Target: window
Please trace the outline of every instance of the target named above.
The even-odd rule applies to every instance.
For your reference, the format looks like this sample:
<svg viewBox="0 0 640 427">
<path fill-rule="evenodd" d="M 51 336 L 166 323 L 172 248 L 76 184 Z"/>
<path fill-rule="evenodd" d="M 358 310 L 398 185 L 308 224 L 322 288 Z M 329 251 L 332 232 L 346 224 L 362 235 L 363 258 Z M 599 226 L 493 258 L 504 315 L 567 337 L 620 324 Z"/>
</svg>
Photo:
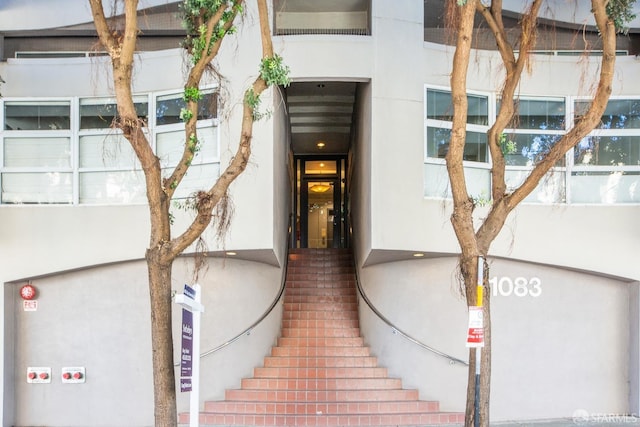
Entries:
<svg viewBox="0 0 640 427">
<path fill-rule="evenodd" d="M 443 160 L 448 153 L 452 126 L 453 110 L 451 92 L 447 90 L 435 88 L 427 88 L 425 98 L 425 197 L 449 197 L 448 178 Z M 465 174 L 469 180 L 470 186 L 469 191 L 479 197 L 486 197 L 490 190 L 489 185 L 489 155 L 486 134 L 489 122 L 489 97 L 481 94 L 467 94 L 468 105 L 466 142 L 462 159 L 470 164 L 465 165 Z"/>
<path fill-rule="evenodd" d="M 507 127 L 513 129 L 517 128 L 522 129 L 550 130 L 564 130 L 566 113 L 565 102 L 564 98 L 549 99 L 521 98 L 514 101 L 516 112 L 514 118 Z M 500 99 L 497 102 L 497 112 L 500 108 Z"/>
<path fill-rule="evenodd" d="M 450 91 L 431 89 L 427 89 L 427 119 L 446 121 L 451 122 L 453 118 L 453 109 L 451 93 Z M 467 124 L 488 125 L 488 98 L 484 96 L 468 95 L 467 98 L 468 105 L 467 118 Z"/>
<path fill-rule="evenodd" d="M 594 165 L 607 166 L 636 166 L 640 165 L 640 135 L 636 136 L 600 136 L 592 135 L 583 139 L 576 147 L 574 151 L 574 166 Z"/>
<path fill-rule="evenodd" d="M 103 129 L 112 127 L 113 121 L 117 115 L 117 107 L 115 99 L 91 98 L 85 98 L 80 100 L 80 129 Z M 148 114 L 148 102 L 146 97 L 134 97 L 134 106 L 139 117 L 146 121 Z"/>
<path fill-rule="evenodd" d="M 71 102 L 67 100 L 53 100 L 44 102 L 30 101 L 6 101 L 4 105 L 3 160 L 1 177 L 2 183 L 1 203 L 72 203 L 73 199 L 72 151 L 71 134 Z"/>
<path fill-rule="evenodd" d="M 573 165 L 571 175 L 571 203 L 640 203 L 640 131 L 640 99 L 610 99 L 596 130 L 579 142 L 573 151 Z M 590 100 L 575 100 L 574 104 L 575 121 L 586 111 L 590 104 Z"/>
<path fill-rule="evenodd" d="M 441 128 L 427 127 L 427 153 L 428 157 L 444 159 L 448 152 L 451 130 L 447 128 Z M 463 160 L 468 161 L 483 162 L 487 162 L 488 157 L 486 133 L 471 132 L 467 132 L 465 145 L 464 149 Z"/>
<path fill-rule="evenodd" d="M 118 113 L 114 98 L 87 98 L 56 100 L 0 100 L 4 113 L 0 137 L 1 151 L 0 162 L 0 203 L 146 203 L 146 194 L 144 176 L 136 156 L 130 144 L 112 124 Z M 144 130 L 152 147 L 161 159 L 163 168 L 173 167 L 180 158 L 184 141 L 184 130 L 179 115 L 184 103 L 179 93 L 168 95 L 138 95 L 133 98 L 136 112 L 148 125 L 148 111 L 156 111 L 156 117 L 151 117 L 151 122 Z M 191 168 L 178 190 L 182 198 L 196 190 L 211 186 L 214 180 L 219 174 L 219 148 L 217 124 L 217 93 L 208 88 L 199 104 L 198 125 L 198 149 Z"/>
<path fill-rule="evenodd" d="M 425 152 L 427 158 L 442 159 L 447 155 L 452 125 L 453 111 L 451 92 L 447 91 L 428 88 L 426 94 L 426 147 Z M 467 143 L 465 147 L 464 160 L 480 162 L 488 162 L 488 155 L 486 133 L 489 121 L 488 108 L 488 100 L 487 96 L 468 95 L 467 136 Z"/>
<path fill-rule="evenodd" d="M 42 137 L 38 138 L 32 137 L 9 137 L 4 139 L 4 166 L 10 168 L 20 168 L 24 167 L 37 168 L 71 168 L 70 145 L 70 139 L 63 137 Z"/>
<path fill-rule="evenodd" d="M 65 101 L 34 102 L 30 101 L 22 102 L 14 101 L 5 103 L 5 130 L 57 130 L 70 129 L 70 101 Z"/>
<path fill-rule="evenodd" d="M 156 108 L 156 125 L 163 125 L 183 122 L 180 117 L 181 110 L 185 107 L 185 103 L 181 94 L 171 94 L 157 97 Z M 202 99 L 198 103 L 198 120 L 205 120 L 217 118 L 218 101 L 216 92 L 211 91 L 203 93 Z"/>
<path fill-rule="evenodd" d="M 545 155 L 564 133 L 566 120 L 565 98 L 531 98 L 520 98 L 514 101 L 516 112 L 514 117 L 505 130 L 502 141 L 501 141 L 506 164 L 510 166 L 533 166 Z M 498 112 L 501 105 L 498 99 L 496 108 Z M 565 161 L 561 160 L 558 166 L 563 166 Z"/>
<path fill-rule="evenodd" d="M 640 129 L 640 99 L 610 99 L 604 112 L 600 123 L 598 126 L 599 129 L 607 129 L 611 130 L 618 129 Z M 589 100 L 576 100 L 574 106 L 576 119 L 586 112 L 590 104 Z"/>
</svg>

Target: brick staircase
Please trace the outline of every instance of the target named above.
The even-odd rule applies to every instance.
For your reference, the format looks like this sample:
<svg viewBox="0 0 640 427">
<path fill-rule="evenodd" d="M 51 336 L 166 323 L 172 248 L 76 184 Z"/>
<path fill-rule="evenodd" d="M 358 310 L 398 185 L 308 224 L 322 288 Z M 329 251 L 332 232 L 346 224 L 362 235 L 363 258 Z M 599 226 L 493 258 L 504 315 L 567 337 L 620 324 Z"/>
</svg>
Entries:
<svg viewBox="0 0 640 427">
<path fill-rule="evenodd" d="M 376 358 L 371 356 L 360 334 L 358 318 L 358 307 L 351 251 L 336 249 L 295 249 L 290 252 L 281 336 L 262 367 L 255 368 L 253 378 L 241 379 L 241 389 L 227 390 L 224 401 L 205 402 L 204 411 L 200 413 L 200 424 L 210 426 L 417 426 L 464 423 L 464 414 L 440 412 L 438 402 L 418 400 L 418 390 L 403 389 L 401 380 L 388 377 L 386 368 L 378 367 Z M 180 414 L 180 423 L 188 423 L 189 414 Z"/>
</svg>

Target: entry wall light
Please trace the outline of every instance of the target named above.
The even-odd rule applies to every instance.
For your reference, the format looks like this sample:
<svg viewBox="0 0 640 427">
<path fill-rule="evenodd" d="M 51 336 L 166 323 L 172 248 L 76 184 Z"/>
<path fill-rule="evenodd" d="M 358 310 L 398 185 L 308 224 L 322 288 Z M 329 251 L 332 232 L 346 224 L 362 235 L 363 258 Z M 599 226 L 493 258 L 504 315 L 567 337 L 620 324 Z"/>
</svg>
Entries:
<svg viewBox="0 0 640 427">
<path fill-rule="evenodd" d="M 331 188 L 331 186 L 326 184 L 315 184 L 310 187 L 309 190 L 315 193 L 323 193 L 327 191 Z"/>
</svg>

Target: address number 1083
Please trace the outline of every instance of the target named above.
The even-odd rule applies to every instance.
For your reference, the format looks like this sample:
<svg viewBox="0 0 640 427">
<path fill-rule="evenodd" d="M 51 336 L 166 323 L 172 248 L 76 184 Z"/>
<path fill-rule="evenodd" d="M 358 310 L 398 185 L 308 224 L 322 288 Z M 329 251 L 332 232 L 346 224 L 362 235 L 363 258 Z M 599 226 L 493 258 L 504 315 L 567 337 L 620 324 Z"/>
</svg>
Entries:
<svg viewBox="0 0 640 427">
<path fill-rule="evenodd" d="M 506 276 L 501 277 L 493 277 L 488 280 L 492 291 L 492 296 L 539 297 L 542 293 L 542 283 L 540 278 L 536 277 L 527 278 L 523 277 L 517 277 L 513 278 Z"/>
</svg>

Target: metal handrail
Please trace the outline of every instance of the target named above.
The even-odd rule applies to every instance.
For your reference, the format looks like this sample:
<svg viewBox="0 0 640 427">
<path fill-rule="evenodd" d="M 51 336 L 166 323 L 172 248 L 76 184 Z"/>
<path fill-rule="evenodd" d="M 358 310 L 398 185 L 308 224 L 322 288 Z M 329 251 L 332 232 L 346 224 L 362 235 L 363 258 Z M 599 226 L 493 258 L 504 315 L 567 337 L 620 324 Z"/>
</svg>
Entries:
<svg viewBox="0 0 640 427">
<path fill-rule="evenodd" d="M 289 224 L 287 240 L 287 247 L 280 289 L 276 297 L 270 305 L 258 319 L 248 327 L 238 334 L 229 340 L 215 347 L 200 354 L 200 358 L 203 358 L 212 354 L 228 346 L 244 336 L 250 335 L 252 330 L 266 318 L 271 313 L 283 296 L 285 289 L 288 266 L 288 262 L 292 228 L 292 216 L 289 219 Z"/>
<path fill-rule="evenodd" d="M 358 291 L 362 298 L 371 310 L 375 314 L 385 323 L 391 328 L 393 333 L 399 335 L 422 348 L 449 360 L 451 364 L 459 363 L 465 366 L 469 366 L 468 362 L 450 355 L 425 344 L 411 336 L 397 327 L 378 310 L 368 298 L 361 285 L 357 267 L 354 264 L 354 268 L 356 279 L 356 284 Z"/>
</svg>

